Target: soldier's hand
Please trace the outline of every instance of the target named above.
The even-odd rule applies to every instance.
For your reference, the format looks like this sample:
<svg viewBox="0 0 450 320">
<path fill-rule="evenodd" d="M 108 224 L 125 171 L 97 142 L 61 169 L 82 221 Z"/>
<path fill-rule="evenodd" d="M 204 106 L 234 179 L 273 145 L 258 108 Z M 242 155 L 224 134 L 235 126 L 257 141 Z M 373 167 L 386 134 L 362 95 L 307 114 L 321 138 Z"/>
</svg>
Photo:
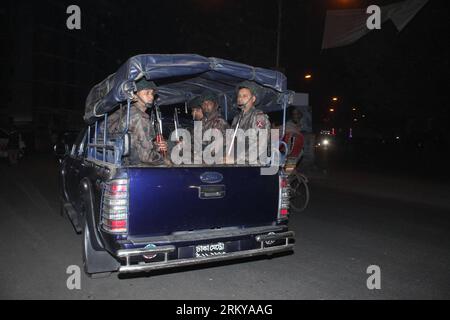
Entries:
<svg viewBox="0 0 450 320">
<path fill-rule="evenodd" d="M 161 141 L 163 142 L 155 142 L 157 148 L 159 152 L 167 152 L 168 148 L 167 142 L 165 141 Z"/>
</svg>

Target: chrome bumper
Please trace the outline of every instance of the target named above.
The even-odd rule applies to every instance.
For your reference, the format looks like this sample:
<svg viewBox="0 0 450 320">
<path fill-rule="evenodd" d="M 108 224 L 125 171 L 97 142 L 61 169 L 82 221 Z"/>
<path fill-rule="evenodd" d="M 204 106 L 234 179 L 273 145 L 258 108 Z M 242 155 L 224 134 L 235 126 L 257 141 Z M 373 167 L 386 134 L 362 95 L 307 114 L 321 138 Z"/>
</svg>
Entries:
<svg viewBox="0 0 450 320">
<path fill-rule="evenodd" d="M 126 249 L 117 251 L 117 257 L 126 259 L 126 265 L 122 265 L 118 271 L 121 273 L 125 273 L 142 272 L 161 269 L 186 266 L 212 262 L 223 261 L 256 256 L 263 255 L 269 255 L 287 251 L 292 251 L 294 247 L 294 244 L 289 244 L 289 239 L 296 237 L 293 231 L 289 231 L 281 233 L 262 235 L 255 236 L 255 240 L 261 243 L 261 248 L 228 253 L 223 255 L 206 257 L 182 259 L 168 260 L 168 254 L 175 251 L 176 247 L 172 245 L 146 249 Z M 164 254 L 164 261 L 150 263 L 130 265 L 130 257 L 135 256 L 150 255 L 153 254 Z M 265 247 L 265 242 L 285 239 L 285 244 L 271 247 Z"/>
</svg>

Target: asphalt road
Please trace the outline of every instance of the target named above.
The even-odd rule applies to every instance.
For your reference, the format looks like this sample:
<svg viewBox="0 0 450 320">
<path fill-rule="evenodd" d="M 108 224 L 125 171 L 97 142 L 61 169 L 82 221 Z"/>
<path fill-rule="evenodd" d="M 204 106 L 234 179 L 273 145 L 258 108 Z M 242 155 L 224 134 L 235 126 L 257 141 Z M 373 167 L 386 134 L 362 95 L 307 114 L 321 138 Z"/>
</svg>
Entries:
<svg viewBox="0 0 450 320">
<path fill-rule="evenodd" d="M 290 227 L 297 233 L 295 253 L 269 259 L 246 260 L 242 263 L 227 263 L 124 277 L 116 274 L 104 279 L 91 279 L 82 274 L 80 290 L 69 290 L 66 286 L 68 265 L 81 265 L 81 237 L 75 234 L 68 220 L 59 215 L 58 188 L 55 163 L 47 156 L 40 156 L 33 160 L 27 158 L 17 167 L 9 167 L 4 163 L 0 163 L 0 175 L 2 179 L 0 186 L 0 230 L 2 237 L 0 244 L 0 298 L 5 299 L 263 299 L 450 299 L 450 213 L 443 209 L 359 195 L 311 184 L 311 205 L 305 213 L 291 215 Z M 368 276 L 367 267 L 375 264 L 381 269 L 381 290 L 368 290 L 366 283 Z"/>
</svg>

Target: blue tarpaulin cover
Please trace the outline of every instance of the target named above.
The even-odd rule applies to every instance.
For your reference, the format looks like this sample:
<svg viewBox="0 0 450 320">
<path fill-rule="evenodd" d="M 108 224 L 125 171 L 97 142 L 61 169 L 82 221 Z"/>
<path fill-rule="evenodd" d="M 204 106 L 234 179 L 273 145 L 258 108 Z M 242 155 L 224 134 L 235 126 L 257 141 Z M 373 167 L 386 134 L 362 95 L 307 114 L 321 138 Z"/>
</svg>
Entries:
<svg viewBox="0 0 450 320">
<path fill-rule="evenodd" d="M 97 118 L 114 109 L 117 105 L 126 101 L 134 87 L 134 82 L 144 77 L 149 80 L 155 81 L 158 86 L 158 91 L 156 103 L 160 106 L 181 103 L 201 94 L 208 89 L 218 94 L 219 102 L 222 107 L 222 112 L 228 116 L 234 113 L 233 106 L 236 100 L 236 87 L 241 81 L 248 80 L 253 81 L 259 85 L 258 102 L 258 108 L 267 112 L 282 109 L 282 96 L 289 93 L 287 89 L 287 79 L 281 72 L 251 66 L 218 58 L 207 58 L 199 55 L 191 54 L 146 54 L 132 57 L 126 63 L 122 65 L 116 73 L 109 76 L 91 90 L 86 101 L 84 120 L 88 123 L 94 122 Z"/>
</svg>

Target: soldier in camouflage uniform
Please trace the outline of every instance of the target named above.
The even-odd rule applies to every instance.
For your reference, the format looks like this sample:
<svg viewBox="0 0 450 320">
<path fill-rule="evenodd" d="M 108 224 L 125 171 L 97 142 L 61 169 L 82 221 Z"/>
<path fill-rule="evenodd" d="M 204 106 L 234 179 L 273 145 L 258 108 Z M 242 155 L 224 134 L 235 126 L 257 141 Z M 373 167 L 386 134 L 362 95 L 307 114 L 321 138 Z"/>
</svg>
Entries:
<svg viewBox="0 0 450 320">
<path fill-rule="evenodd" d="M 230 128 L 229 124 L 227 122 L 220 113 L 219 109 L 218 100 L 216 94 L 210 91 L 205 91 L 201 97 L 202 107 L 204 117 L 202 122 L 203 130 L 203 134 L 207 131 L 211 129 L 217 129 L 220 133 L 223 138 L 221 143 L 219 140 L 213 142 L 212 147 L 213 148 L 212 155 L 217 154 L 218 150 L 222 148 L 222 155 L 224 155 L 226 151 L 226 130 Z M 203 140 L 203 146 L 205 147 L 211 143 Z"/>
<path fill-rule="evenodd" d="M 201 99 L 197 97 L 192 99 L 188 102 L 188 107 L 191 108 L 191 114 L 194 122 L 195 121 L 202 121 L 204 117 L 203 111 L 201 105 Z"/>
<path fill-rule="evenodd" d="M 259 130 L 267 130 L 267 139 L 270 139 L 270 131 L 271 125 L 268 116 L 263 112 L 255 107 L 258 102 L 258 88 L 253 82 L 245 81 L 237 86 L 237 102 L 238 106 L 241 110 L 239 114 L 234 117 L 232 124 L 233 130 L 240 129 L 244 131 L 254 128 L 259 136 Z M 256 152 L 256 145 L 249 145 L 246 141 L 246 150 L 250 152 Z M 268 140 L 264 141 L 259 140 L 260 146 L 263 142 L 267 147 Z M 246 162 L 249 159 L 247 153 L 245 156 Z"/>
<path fill-rule="evenodd" d="M 230 128 L 229 124 L 226 121 L 221 115 L 219 111 L 218 101 L 217 97 L 213 92 L 207 91 L 202 96 L 201 100 L 203 113 L 205 116 L 203 120 L 203 133 L 210 129 L 218 129 L 222 134 L 225 140 L 226 130 Z"/>
<path fill-rule="evenodd" d="M 257 95 L 257 89 L 256 85 L 249 81 L 245 81 L 237 87 L 237 104 L 241 110 L 240 114 L 236 115 L 232 123 L 232 128 L 235 129 L 239 123 L 239 128 L 245 131 L 249 129 L 270 129 L 271 125 L 268 116 L 263 112 L 255 107 L 258 98 Z"/>
<path fill-rule="evenodd" d="M 196 97 L 191 99 L 188 103 L 188 107 L 191 108 L 191 113 L 193 121 L 193 125 L 190 129 L 189 127 L 189 132 L 191 136 L 191 151 L 193 156 L 200 154 L 201 156 L 202 151 L 201 149 L 197 151 L 194 144 L 195 135 L 194 128 L 196 122 L 201 122 L 203 126 L 204 115 L 203 112 L 201 105 L 202 104 L 201 97 Z"/>
<path fill-rule="evenodd" d="M 154 140 L 156 136 L 153 125 L 150 120 L 150 117 L 146 111 L 153 104 L 155 92 L 157 88 L 154 82 L 145 80 L 145 77 L 136 83 L 137 91 L 134 97 L 130 110 L 130 118 L 128 131 L 131 139 L 129 160 L 130 164 L 149 163 L 153 164 L 162 162 L 161 151 L 167 151 L 168 147 L 166 142 L 158 143 Z M 110 133 L 123 132 L 126 126 L 126 115 L 119 110 L 111 116 L 111 121 L 107 122 Z"/>
</svg>

